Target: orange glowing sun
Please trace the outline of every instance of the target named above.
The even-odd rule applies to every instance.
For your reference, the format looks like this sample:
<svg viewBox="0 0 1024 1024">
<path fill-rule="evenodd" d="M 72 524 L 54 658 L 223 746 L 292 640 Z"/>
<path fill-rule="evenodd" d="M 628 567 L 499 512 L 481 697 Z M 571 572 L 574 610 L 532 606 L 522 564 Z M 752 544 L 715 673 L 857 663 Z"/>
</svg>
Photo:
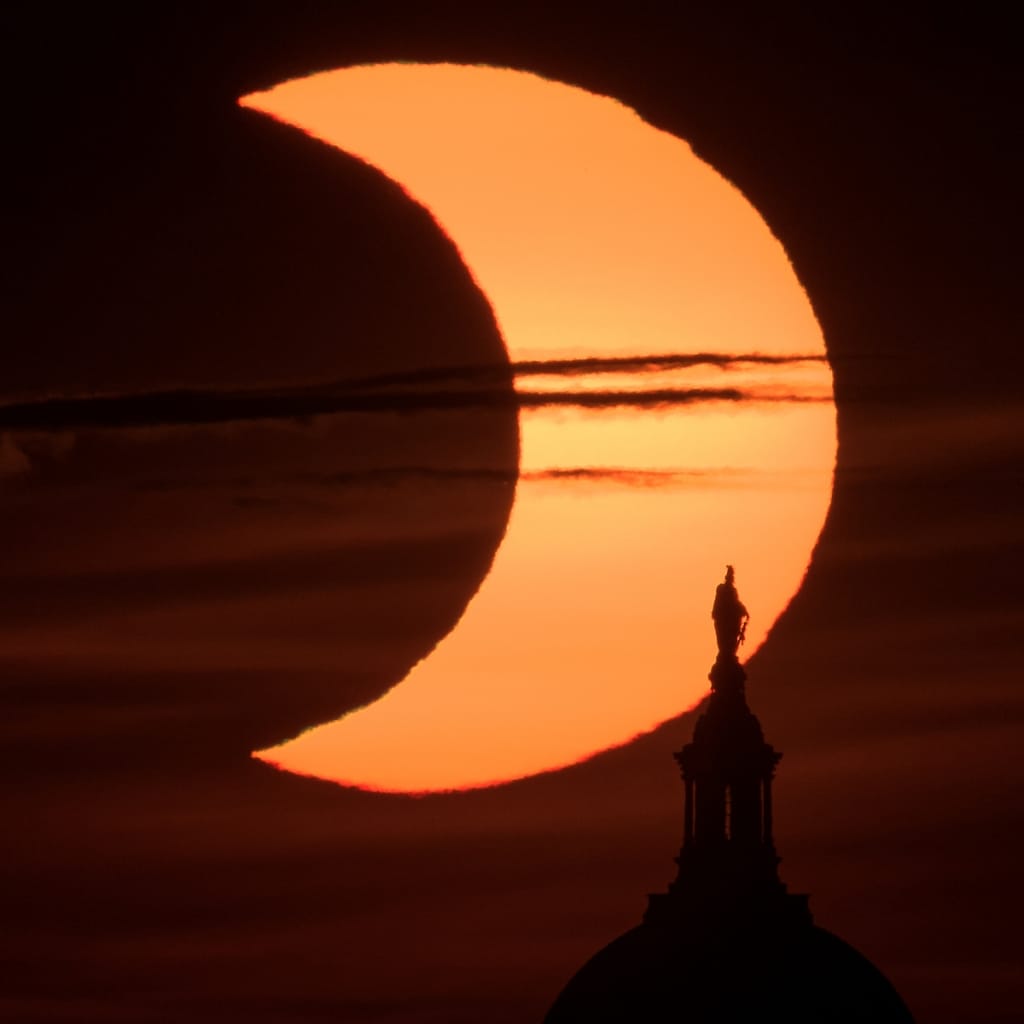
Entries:
<svg viewBox="0 0 1024 1024">
<path fill-rule="evenodd" d="M 296 126 L 378 167 L 427 208 L 454 243 L 493 308 L 512 361 L 660 355 L 803 356 L 775 363 L 743 358 L 652 363 L 641 372 L 531 373 L 529 390 L 647 392 L 652 400 L 591 409 L 537 403 L 521 412 L 522 476 L 506 535 L 487 579 L 453 631 L 397 687 L 373 704 L 257 755 L 281 768 L 369 789 L 421 792 L 489 785 L 564 766 L 633 738 L 693 705 L 704 693 L 714 645 L 708 617 L 711 594 L 727 562 L 737 564 L 740 589 L 753 618 L 746 651 L 754 652 L 800 585 L 829 506 L 836 449 L 835 410 L 821 329 L 781 245 L 743 195 L 674 136 L 656 129 L 618 101 L 527 73 L 479 66 L 384 64 L 321 73 L 243 98 L 242 104 Z M 727 389 L 737 394 L 696 402 L 677 398 L 698 389 Z"/>
</svg>

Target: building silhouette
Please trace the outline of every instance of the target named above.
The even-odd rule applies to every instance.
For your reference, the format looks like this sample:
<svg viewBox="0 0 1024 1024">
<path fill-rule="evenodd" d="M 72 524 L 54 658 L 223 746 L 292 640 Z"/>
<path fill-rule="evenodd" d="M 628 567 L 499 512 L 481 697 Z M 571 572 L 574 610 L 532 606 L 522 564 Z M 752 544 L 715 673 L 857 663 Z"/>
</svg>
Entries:
<svg viewBox="0 0 1024 1024">
<path fill-rule="evenodd" d="M 545 1024 L 576 1024 L 580 1022 L 673 1022 L 729 1024 L 762 1020 L 801 1024 L 912 1024 L 911 1015 L 893 987 L 877 968 L 847 944 L 814 924 L 806 895 L 790 894 L 780 879 L 773 834 L 772 781 L 780 755 L 765 741 L 759 721 L 748 707 L 745 692 L 746 674 L 736 656 L 748 618 L 729 570 L 717 590 L 713 611 L 719 654 L 710 674 L 711 694 L 695 726 L 692 741 L 676 754 L 684 782 L 683 844 L 677 859 L 678 873 L 667 892 L 651 895 L 642 923 L 610 943 L 583 966 L 560 993 L 545 1018 Z"/>
</svg>

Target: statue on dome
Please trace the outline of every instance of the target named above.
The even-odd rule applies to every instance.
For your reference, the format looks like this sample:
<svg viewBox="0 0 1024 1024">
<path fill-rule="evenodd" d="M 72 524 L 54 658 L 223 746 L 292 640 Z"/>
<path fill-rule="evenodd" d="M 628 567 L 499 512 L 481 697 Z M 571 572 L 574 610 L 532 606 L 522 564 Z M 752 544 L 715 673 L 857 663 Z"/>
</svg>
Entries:
<svg viewBox="0 0 1024 1024">
<path fill-rule="evenodd" d="M 735 583 L 735 574 L 733 566 L 729 565 L 726 570 L 724 582 L 717 585 L 712 614 L 720 658 L 735 659 L 737 650 L 744 640 L 749 614 L 739 598 Z"/>
</svg>

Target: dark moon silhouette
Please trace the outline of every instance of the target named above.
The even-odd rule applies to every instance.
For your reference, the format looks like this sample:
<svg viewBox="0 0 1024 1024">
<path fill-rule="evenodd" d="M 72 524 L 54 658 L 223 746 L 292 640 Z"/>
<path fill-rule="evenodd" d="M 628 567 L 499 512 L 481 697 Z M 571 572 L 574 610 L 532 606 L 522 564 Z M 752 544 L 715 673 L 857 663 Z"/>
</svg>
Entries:
<svg viewBox="0 0 1024 1024">
<path fill-rule="evenodd" d="M 0 382 L 4 400 L 34 403 L 35 430 L 11 433 L 11 450 L 21 461 L 6 478 L 0 530 L 20 540 L 4 561 L 9 584 L 0 592 L 0 622 L 53 637 L 92 681 L 78 690 L 91 701 L 151 700 L 154 688 L 182 713 L 132 719 L 111 741 L 153 759 L 189 748 L 237 758 L 381 695 L 451 628 L 485 574 L 502 536 L 514 491 L 519 439 L 514 405 L 416 413 L 353 413 L 296 419 L 279 395 L 288 389 L 448 365 L 490 365 L 498 369 L 491 390 L 512 389 L 505 351 L 488 306 L 452 246 L 427 214 L 378 172 L 298 132 L 239 108 L 213 103 L 181 138 L 153 112 L 141 138 L 125 132 L 102 140 L 110 175 L 96 180 L 86 203 L 69 180 L 55 183 L 49 202 L 66 211 L 41 235 L 28 211 L 16 222 L 12 242 L 26 268 L 46 261 L 47 274 L 27 277 L 10 314 L 22 355 Z M 129 397 L 143 426 L 95 429 L 53 398 Z M 262 418 L 204 423 L 195 395 L 257 396 Z M 43 715 L 53 693 L 29 656 L 20 667 L 34 705 Z M 351 654 L 380 636 L 397 638 L 363 660 Z M 387 581 L 380 600 L 365 599 L 367 580 Z M 204 627 L 184 610 L 205 604 Z M 113 621 L 130 606 L 135 624 Z M 146 152 L 146 142 L 174 153 Z"/>
</svg>

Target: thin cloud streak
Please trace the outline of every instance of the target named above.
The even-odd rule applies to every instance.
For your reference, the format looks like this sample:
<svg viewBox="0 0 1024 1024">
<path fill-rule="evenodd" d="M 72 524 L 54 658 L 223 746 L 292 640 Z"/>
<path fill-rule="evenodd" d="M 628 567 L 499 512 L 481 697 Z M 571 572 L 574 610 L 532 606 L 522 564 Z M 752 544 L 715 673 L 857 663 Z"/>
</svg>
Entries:
<svg viewBox="0 0 1024 1024">
<path fill-rule="evenodd" d="M 500 383 L 509 379 L 533 376 L 557 376 L 574 377 L 613 373 L 650 373 L 704 366 L 711 366 L 727 371 L 747 366 L 782 366 L 826 362 L 824 355 L 794 354 L 772 355 L 756 353 L 736 354 L 704 352 L 688 354 L 655 354 L 615 357 L 586 357 L 522 361 L 499 365 L 470 365 L 416 370 L 398 373 L 382 374 L 362 378 L 347 385 L 357 389 L 445 382 Z"/>
<path fill-rule="evenodd" d="M 643 469 L 613 466 L 589 466 L 559 467 L 513 472 L 484 467 L 463 469 L 420 466 L 407 466 L 364 470 L 332 474 L 314 479 L 304 478 L 305 482 L 333 485 L 364 484 L 395 485 L 411 481 L 422 481 L 514 484 L 524 482 L 594 482 L 646 487 L 664 486 L 690 482 L 717 481 L 751 475 L 751 470 L 734 468 L 694 469 Z"/>
<path fill-rule="evenodd" d="M 45 432 L 84 429 L 111 429 L 162 426 L 203 425 L 254 420 L 297 420 L 344 413 L 376 413 L 409 414 L 444 410 L 561 407 L 583 409 L 628 408 L 646 410 L 715 402 L 736 403 L 800 403 L 830 401 L 827 396 L 727 388 L 663 388 L 646 391 L 550 392 L 515 392 L 504 389 L 387 394 L 312 394 L 305 390 L 224 392 L 172 391 L 143 394 L 51 399 L 0 406 L 0 430 Z"/>
<path fill-rule="evenodd" d="M 646 469 L 621 466 L 577 466 L 544 468 L 519 472 L 487 467 L 462 468 L 410 465 L 362 469 L 323 474 L 307 474 L 277 477 L 274 482 L 279 486 L 327 490 L 334 488 L 361 487 L 394 488 L 408 484 L 475 485 L 509 487 L 532 483 L 597 484 L 641 488 L 660 488 L 686 486 L 747 484 L 765 475 L 761 470 L 744 467 Z M 265 490 L 266 480 L 240 479 L 201 484 L 181 477 L 139 482 L 135 488 L 141 492 L 159 492 L 212 487 L 242 492 Z M 234 500 L 241 505 L 262 505 L 279 504 L 293 499 L 241 493 Z"/>
<path fill-rule="evenodd" d="M 510 391 L 513 378 L 560 377 L 571 380 L 608 374 L 639 376 L 701 366 L 717 367 L 726 373 L 754 366 L 769 367 L 826 363 L 825 356 L 804 353 L 782 354 L 702 352 L 698 353 L 526 360 L 515 363 L 424 368 L 311 385 L 231 391 L 175 390 L 134 393 L 44 397 L 0 405 L 0 430 L 16 431 L 214 424 L 234 421 L 292 419 L 349 412 L 411 413 L 449 409 L 560 406 L 595 409 L 621 407 L 645 409 L 702 402 L 800 402 L 829 400 L 824 396 L 723 387 L 662 387 L 647 389 L 596 388 L 581 394 L 577 391 Z"/>
</svg>

